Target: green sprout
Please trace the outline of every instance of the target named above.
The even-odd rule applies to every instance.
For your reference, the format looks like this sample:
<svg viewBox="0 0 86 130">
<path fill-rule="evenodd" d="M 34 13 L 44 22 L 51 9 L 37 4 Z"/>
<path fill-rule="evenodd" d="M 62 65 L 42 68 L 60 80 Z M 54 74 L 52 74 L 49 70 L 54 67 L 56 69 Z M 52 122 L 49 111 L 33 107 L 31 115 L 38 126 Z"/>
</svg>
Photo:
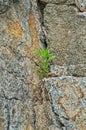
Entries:
<svg viewBox="0 0 86 130">
<path fill-rule="evenodd" d="M 47 48 L 43 50 L 41 49 L 37 50 L 37 53 L 41 60 L 40 61 L 38 71 L 40 78 L 47 77 L 48 76 L 49 68 L 51 62 L 55 57 L 53 54 L 49 53 L 49 47 L 47 47 Z"/>
</svg>

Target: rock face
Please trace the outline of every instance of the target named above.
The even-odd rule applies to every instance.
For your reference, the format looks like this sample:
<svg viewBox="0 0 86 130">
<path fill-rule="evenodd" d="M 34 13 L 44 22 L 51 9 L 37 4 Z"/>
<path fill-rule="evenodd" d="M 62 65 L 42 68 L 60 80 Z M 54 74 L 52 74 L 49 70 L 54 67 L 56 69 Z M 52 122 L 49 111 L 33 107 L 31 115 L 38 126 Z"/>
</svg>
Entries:
<svg viewBox="0 0 86 130">
<path fill-rule="evenodd" d="M 2 0 L 0 3 L 0 130 L 86 130 L 86 14 L 85 10 L 80 10 L 75 0 L 42 0 L 38 1 L 34 0 L 20 0 L 6 1 Z M 47 43 L 50 47 L 50 51 L 57 57 L 52 61 L 52 65 L 50 67 L 50 72 L 49 77 L 44 79 L 40 81 L 37 71 L 37 64 L 39 63 L 39 59 L 36 53 L 36 49 L 41 48 L 45 48 Z M 86 5 L 86 0 L 83 1 Z M 82 3 L 82 1 L 78 2 Z"/>
<path fill-rule="evenodd" d="M 67 130 L 85 130 L 86 128 L 86 108 L 85 96 L 86 90 L 86 40 L 86 23 L 85 25 L 86 19 L 86 12 L 79 12 L 79 10 L 74 6 L 73 6 L 71 2 L 68 6 L 68 1 L 64 1 L 64 4 L 61 4 L 62 1 L 47 1 L 46 8 L 45 6 L 44 13 L 44 25 L 46 32 L 46 40 L 48 45 L 50 46 L 51 50 L 56 56 L 55 61 L 54 59 L 53 64 L 51 67 L 51 77 L 47 79 L 45 79 L 45 88 L 47 89 L 48 93 L 51 98 L 53 111 L 55 113 L 57 120 L 58 118 L 61 124 L 62 124 L 60 128 L 60 129 Z M 53 122 L 54 127 L 56 126 L 57 130 L 59 128 L 57 123 Z M 57 2 L 58 4 L 55 3 Z"/>
<path fill-rule="evenodd" d="M 53 77 L 46 80 L 45 81 L 45 86 L 47 90 L 52 98 L 52 102 L 53 110 L 56 115 L 58 115 L 59 119 L 62 124 L 62 128 L 63 128 L 67 130 L 85 130 L 86 128 L 86 100 L 85 102 L 86 98 L 85 96 L 86 90 L 86 77 L 82 78 L 77 78 L 70 76 L 63 76 L 61 77 L 57 77 L 55 78 Z M 56 125 L 57 127 L 57 124 L 53 124 Z"/>
<path fill-rule="evenodd" d="M 63 5 L 48 4 L 45 9 L 44 18 L 44 24 L 46 29 L 47 37 L 47 44 L 51 46 L 52 47 L 52 51 L 56 54 L 56 64 L 63 65 L 63 64 L 67 65 L 76 64 L 86 64 L 85 60 L 86 58 L 85 52 L 86 50 L 86 35 L 85 37 L 86 31 L 86 26 L 85 21 L 86 23 L 86 18 L 85 16 L 81 16 L 75 12 L 77 11 L 73 9 L 75 8 L 74 7 Z"/>
<path fill-rule="evenodd" d="M 34 125 L 35 118 L 33 108 L 33 104 L 34 102 L 32 92 L 33 94 L 33 89 L 31 88 L 31 84 L 29 81 L 30 79 L 33 83 L 35 82 L 36 83 L 34 76 L 36 75 L 34 67 L 36 68 L 36 66 L 34 66 L 35 54 L 36 49 L 40 47 L 39 45 L 41 44 L 41 40 L 43 41 L 41 30 L 41 28 L 37 14 L 34 8 L 37 8 L 36 4 L 32 2 L 32 3 L 28 0 L 22 0 L 18 1 L 13 2 L 15 3 L 10 3 L 10 6 L 7 11 L 6 11 L 0 15 L 0 130 L 30 130 L 34 129 Z M 35 89 L 35 84 L 34 86 L 34 91 Z M 40 34 L 40 39 L 39 37 Z"/>
</svg>

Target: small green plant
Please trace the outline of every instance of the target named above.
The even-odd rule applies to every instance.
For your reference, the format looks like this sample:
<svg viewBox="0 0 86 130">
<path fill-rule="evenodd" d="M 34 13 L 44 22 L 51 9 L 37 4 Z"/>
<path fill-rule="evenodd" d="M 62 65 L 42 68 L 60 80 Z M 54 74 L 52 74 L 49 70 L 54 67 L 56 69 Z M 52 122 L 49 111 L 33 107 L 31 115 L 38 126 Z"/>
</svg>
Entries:
<svg viewBox="0 0 86 130">
<path fill-rule="evenodd" d="M 39 55 L 41 60 L 40 61 L 38 71 L 40 78 L 47 77 L 48 75 L 49 70 L 49 66 L 51 62 L 55 57 L 53 54 L 49 53 L 49 47 L 47 47 L 47 48 L 43 50 L 41 49 L 37 50 L 37 54 Z"/>
</svg>

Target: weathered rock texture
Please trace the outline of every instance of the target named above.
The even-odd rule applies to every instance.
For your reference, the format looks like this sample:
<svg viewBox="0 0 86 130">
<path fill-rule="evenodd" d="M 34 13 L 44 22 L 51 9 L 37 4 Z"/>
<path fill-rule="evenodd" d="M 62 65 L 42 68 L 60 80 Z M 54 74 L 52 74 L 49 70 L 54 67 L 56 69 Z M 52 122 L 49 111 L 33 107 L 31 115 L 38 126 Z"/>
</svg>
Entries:
<svg viewBox="0 0 86 130">
<path fill-rule="evenodd" d="M 33 89 L 38 89 L 34 87 L 32 88 L 31 84 L 37 82 L 36 69 L 33 68 L 37 68 L 36 67 L 34 63 L 36 53 L 36 49 L 40 47 L 39 45 L 41 45 L 41 39 L 43 42 L 43 39 L 41 27 L 39 21 L 39 17 L 36 11 L 36 7 L 37 8 L 35 1 L 34 3 L 29 1 L 30 0 L 21 0 L 19 1 L 14 3 L 10 3 L 10 6 L 7 11 L 0 15 L 0 130 L 32 130 L 32 126 L 34 129 L 35 125 L 34 123 L 35 121 L 35 116 L 33 108 L 34 101 L 35 99 L 33 93 Z"/>
<path fill-rule="evenodd" d="M 47 35 L 46 39 L 49 46 L 50 45 L 52 50 L 56 55 L 56 61 L 55 59 L 56 64 L 63 65 L 63 64 L 67 65 L 76 64 L 85 64 L 86 62 L 86 35 L 86 26 L 85 21 L 86 23 L 86 18 L 85 16 L 81 16 L 78 14 L 77 13 L 75 9 L 74 11 L 74 7 L 70 6 L 62 5 L 48 4 L 45 9 L 44 16 L 44 23 L 46 30 Z"/>
<path fill-rule="evenodd" d="M 86 94 L 86 80 L 85 76 L 84 78 L 77 78 L 70 76 L 63 76 L 61 77 L 57 77 L 55 78 L 53 77 L 46 80 L 45 79 L 45 84 L 46 88 L 49 93 L 49 94 L 52 98 L 52 104 L 54 113 L 56 114 L 59 119 L 62 124 L 61 128 L 63 128 L 67 130 L 85 130 L 86 128 L 86 100 L 85 102 L 86 98 L 85 96 Z M 57 124 L 53 124 L 56 125 L 57 127 Z"/>
<path fill-rule="evenodd" d="M 0 130 L 86 130 L 86 10 L 81 10 L 75 0 L 20 0 L 8 0 L 6 1 L 2 0 L 0 3 Z M 44 79 L 40 81 L 37 71 L 37 68 L 40 61 L 36 53 L 36 49 L 41 48 L 45 48 L 47 43 L 50 47 L 50 51 L 57 57 L 53 60 L 50 70 L 49 77 Z M 86 0 L 78 2 L 84 2 L 84 6 L 86 9 Z"/>
</svg>

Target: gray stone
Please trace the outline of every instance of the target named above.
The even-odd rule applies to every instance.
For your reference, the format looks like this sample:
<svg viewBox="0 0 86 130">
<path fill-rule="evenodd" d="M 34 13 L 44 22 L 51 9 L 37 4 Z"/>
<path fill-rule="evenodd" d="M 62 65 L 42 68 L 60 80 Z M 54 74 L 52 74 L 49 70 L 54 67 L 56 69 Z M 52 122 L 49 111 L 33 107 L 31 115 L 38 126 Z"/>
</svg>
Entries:
<svg viewBox="0 0 86 130">
<path fill-rule="evenodd" d="M 5 9 L 0 2 L 0 11 L 2 10 L 0 17 L 0 130 L 85 130 L 86 126 L 86 64 L 86 23 L 86 16 L 85 11 L 82 13 L 76 8 L 74 0 L 41 0 L 39 5 L 36 0 L 15 0 L 11 1 L 7 0 L 8 4 L 4 6 L 9 8 Z M 40 60 L 35 51 L 41 47 L 43 50 L 46 46 L 46 41 L 50 48 L 50 52 L 55 53 L 56 57 L 52 62 L 52 66 L 50 66 L 49 78 L 41 80 L 39 80 L 38 71 L 37 71 Z M 43 6 L 42 11 L 42 14 L 44 10 L 44 14 L 41 15 L 40 7 L 37 6 Z M 3 2 L 7 1 L 1 0 Z"/>
<path fill-rule="evenodd" d="M 54 65 L 51 65 L 50 70 L 50 75 L 55 76 L 68 76 L 72 75 L 70 76 L 81 77 L 86 77 L 86 65 L 84 64 L 79 64 L 75 65 L 63 66 Z"/>
<path fill-rule="evenodd" d="M 75 0 L 76 6 L 78 7 L 79 11 L 83 12 L 86 11 L 86 0 Z"/>
<path fill-rule="evenodd" d="M 59 4 L 64 4 L 62 3 L 70 4 L 74 4 L 76 2 L 73 0 L 41 0 L 39 1 L 49 4 L 47 3 Z"/>
<path fill-rule="evenodd" d="M 21 1 L 10 3 L 10 6 L 8 10 L 2 14 L 0 14 L 0 130 L 22 130 L 31 129 L 35 126 L 34 122 L 35 118 L 33 108 L 33 97 L 32 92 L 33 94 L 33 88 L 31 91 L 31 83 L 29 83 L 29 80 L 32 74 L 31 69 L 31 65 L 32 59 L 36 54 L 34 53 L 36 48 L 36 47 L 40 47 L 39 45 L 41 41 L 42 40 L 38 39 L 39 35 L 41 31 L 37 32 L 41 29 L 40 22 L 37 22 L 38 17 L 35 18 L 35 12 L 36 10 L 32 2 L 32 8 L 29 0 L 24 0 L 26 1 L 21 0 Z M 36 43 L 33 48 L 32 44 L 32 40 L 34 43 L 34 39 L 35 39 Z M 35 34 L 34 38 L 32 32 L 33 33 L 36 33 Z M 37 11 L 36 14 L 37 16 Z"/>
<path fill-rule="evenodd" d="M 79 15 L 76 11 L 73 6 L 59 5 L 52 4 L 48 4 L 45 9 L 44 14 L 44 24 L 46 31 L 46 39 L 47 43 L 50 47 L 52 52 L 56 55 L 56 57 L 54 61 L 55 64 L 60 65 L 71 65 L 82 64 L 86 64 L 86 52 L 85 54 L 86 48 L 86 26 L 85 21 L 86 23 L 86 18 L 83 14 L 82 12 L 82 15 Z"/>
<path fill-rule="evenodd" d="M 86 115 L 86 104 L 85 100 L 86 96 L 85 98 L 86 90 L 86 77 L 74 78 L 76 77 L 68 76 L 64 76 L 60 77 L 54 77 L 43 80 L 45 81 L 45 86 L 48 92 L 52 99 L 52 106 L 55 114 L 59 115 L 59 119 L 62 124 L 64 125 L 65 129 L 70 130 L 84 130 L 86 127 L 86 117 L 85 119 Z"/>
</svg>

